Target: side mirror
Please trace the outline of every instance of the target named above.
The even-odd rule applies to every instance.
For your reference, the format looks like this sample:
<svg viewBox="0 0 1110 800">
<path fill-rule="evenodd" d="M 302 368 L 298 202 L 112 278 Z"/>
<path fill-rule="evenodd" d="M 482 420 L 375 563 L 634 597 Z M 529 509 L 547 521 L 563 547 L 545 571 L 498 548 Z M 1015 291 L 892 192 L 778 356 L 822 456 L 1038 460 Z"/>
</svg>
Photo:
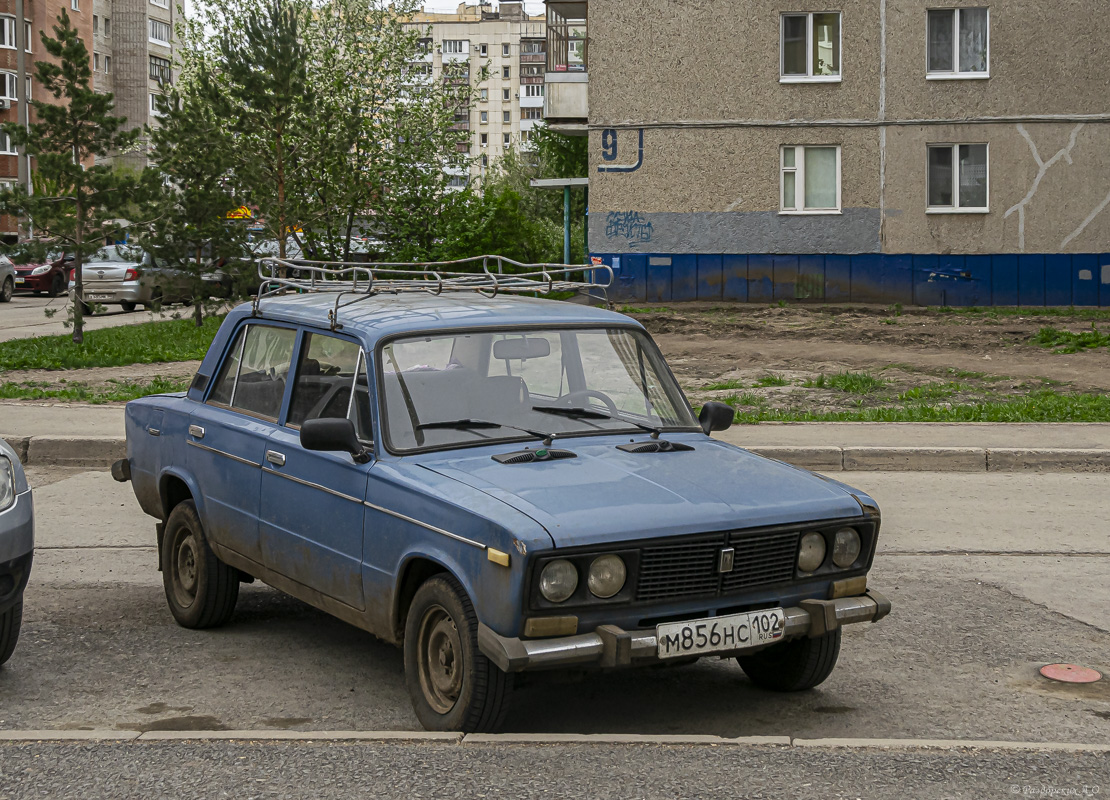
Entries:
<svg viewBox="0 0 1110 800">
<path fill-rule="evenodd" d="M 715 401 L 709 401 L 704 404 L 699 415 L 699 421 L 704 432 L 708 434 L 714 431 L 723 431 L 731 427 L 736 413 L 733 408 L 727 404 Z"/>
<path fill-rule="evenodd" d="M 348 452 L 356 463 L 367 463 L 370 459 L 370 454 L 357 439 L 353 423 L 348 418 L 320 418 L 305 421 L 300 430 L 300 443 L 306 450 Z"/>
</svg>

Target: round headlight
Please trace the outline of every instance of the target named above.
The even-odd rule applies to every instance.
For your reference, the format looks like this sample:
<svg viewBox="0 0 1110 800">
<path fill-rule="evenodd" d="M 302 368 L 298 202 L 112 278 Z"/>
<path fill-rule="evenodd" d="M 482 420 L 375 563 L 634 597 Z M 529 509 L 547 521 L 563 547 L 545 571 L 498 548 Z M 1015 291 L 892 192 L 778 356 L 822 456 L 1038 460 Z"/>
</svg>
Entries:
<svg viewBox="0 0 1110 800">
<path fill-rule="evenodd" d="M 861 547 L 860 538 L 856 530 L 852 528 L 844 528 L 835 533 L 832 559 L 835 565 L 845 569 L 855 562 L 860 553 Z"/>
<path fill-rule="evenodd" d="M 612 597 L 618 593 L 624 586 L 627 574 L 626 567 L 623 561 L 619 556 L 610 554 L 597 557 L 590 565 L 587 584 L 592 594 L 603 599 Z"/>
<path fill-rule="evenodd" d="M 798 569 L 803 572 L 812 572 L 818 569 L 824 561 L 826 550 L 826 544 L 823 534 L 812 532 L 802 537 L 798 560 Z"/>
<path fill-rule="evenodd" d="M 572 596 L 578 584 L 578 572 L 571 562 L 559 559 L 548 563 L 541 572 L 540 583 L 540 590 L 543 596 L 550 602 L 560 603 Z"/>
</svg>

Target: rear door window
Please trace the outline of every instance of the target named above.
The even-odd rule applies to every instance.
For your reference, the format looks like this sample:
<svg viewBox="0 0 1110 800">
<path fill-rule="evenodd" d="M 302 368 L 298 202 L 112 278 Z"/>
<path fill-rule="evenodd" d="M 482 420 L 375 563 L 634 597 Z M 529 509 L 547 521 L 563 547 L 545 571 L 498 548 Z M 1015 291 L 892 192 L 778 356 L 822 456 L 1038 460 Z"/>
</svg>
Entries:
<svg viewBox="0 0 1110 800">
<path fill-rule="evenodd" d="M 225 361 L 219 377 L 209 398 L 209 402 L 275 421 L 279 415 L 289 373 L 296 334 L 295 330 L 261 325 L 250 325 L 241 330 Z"/>
</svg>

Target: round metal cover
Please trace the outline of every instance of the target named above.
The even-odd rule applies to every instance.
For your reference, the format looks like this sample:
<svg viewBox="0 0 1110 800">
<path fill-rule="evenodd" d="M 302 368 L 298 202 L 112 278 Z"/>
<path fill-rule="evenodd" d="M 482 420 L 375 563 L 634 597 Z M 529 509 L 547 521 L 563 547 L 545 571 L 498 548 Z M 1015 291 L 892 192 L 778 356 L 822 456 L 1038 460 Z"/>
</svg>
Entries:
<svg viewBox="0 0 1110 800">
<path fill-rule="evenodd" d="M 1049 679 L 1062 682 L 1077 683 L 1094 683 L 1102 678 L 1101 673 L 1093 669 L 1072 664 L 1059 663 L 1044 666 L 1040 670 L 1041 675 Z"/>
</svg>

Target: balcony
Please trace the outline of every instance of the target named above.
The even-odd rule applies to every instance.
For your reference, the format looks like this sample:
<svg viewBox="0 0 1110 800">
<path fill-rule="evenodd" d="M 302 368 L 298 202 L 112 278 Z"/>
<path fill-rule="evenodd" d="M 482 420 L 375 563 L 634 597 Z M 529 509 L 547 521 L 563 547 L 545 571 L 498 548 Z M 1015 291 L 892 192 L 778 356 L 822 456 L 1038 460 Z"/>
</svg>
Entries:
<svg viewBox="0 0 1110 800">
<path fill-rule="evenodd" d="M 585 134 L 588 115 L 588 38 L 587 33 L 588 3 L 583 0 L 547 0 L 547 29 L 544 116 L 553 130 L 565 133 Z"/>
</svg>

